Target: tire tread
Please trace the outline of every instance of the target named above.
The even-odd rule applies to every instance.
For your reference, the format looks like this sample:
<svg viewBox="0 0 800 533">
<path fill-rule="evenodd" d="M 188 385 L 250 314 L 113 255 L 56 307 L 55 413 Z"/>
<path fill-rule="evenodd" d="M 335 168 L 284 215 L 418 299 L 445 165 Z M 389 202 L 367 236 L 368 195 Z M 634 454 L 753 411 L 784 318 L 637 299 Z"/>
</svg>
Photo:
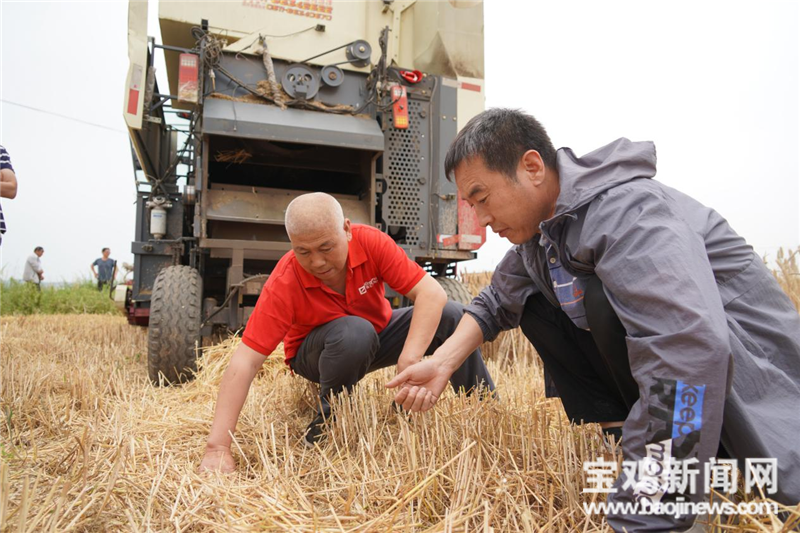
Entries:
<svg viewBox="0 0 800 533">
<path fill-rule="evenodd" d="M 192 379 L 196 370 L 196 353 L 195 346 L 200 337 L 202 293 L 202 280 L 197 270 L 186 265 L 168 266 L 160 271 L 155 281 L 151 298 L 150 317 L 148 332 L 148 374 L 153 385 L 181 383 Z"/>
<path fill-rule="evenodd" d="M 472 301 L 473 297 L 465 285 L 460 281 L 454 278 L 438 277 L 436 279 L 443 288 L 449 299 L 467 306 Z"/>
</svg>

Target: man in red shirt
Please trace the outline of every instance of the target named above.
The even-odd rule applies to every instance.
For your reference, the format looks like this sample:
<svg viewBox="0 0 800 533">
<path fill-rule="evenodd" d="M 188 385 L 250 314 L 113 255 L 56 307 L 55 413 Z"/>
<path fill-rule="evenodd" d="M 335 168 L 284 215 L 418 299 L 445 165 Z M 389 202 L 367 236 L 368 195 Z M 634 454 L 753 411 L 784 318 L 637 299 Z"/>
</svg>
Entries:
<svg viewBox="0 0 800 533">
<path fill-rule="evenodd" d="M 366 373 L 397 364 L 398 373 L 430 354 L 452 334 L 463 314 L 463 305 L 448 300 L 442 287 L 406 254 L 389 236 L 370 226 L 352 224 L 344 216 L 340 205 L 332 196 L 322 193 L 311 193 L 296 198 L 286 210 L 286 228 L 293 248 L 277 264 L 264 287 L 243 336 L 222 378 L 214 419 L 201 469 L 231 471 L 235 468 L 230 449 L 231 437 L 252 381 L 259 368 L 280 342 L 284 342 L 285 360 L 294 372 L 320 385 L 319 412 L 306 430 L 304 442 L 311 446 L 320 439 L 325 420 L 330 417 L 330 397 L 339 392 L 351 389 Z M 493 391 L 494 384 L 483 362 L 480 350 L 476 348 L 450 379 L 455 390 L 469 392 L 481 385 Z M 414 306 L 393 311 L 384 295 L 384 282 L 414 302 Z M 432 396 L 418 395 L 419 409 L 429 408 L 435 400 Z"/>
</svg>

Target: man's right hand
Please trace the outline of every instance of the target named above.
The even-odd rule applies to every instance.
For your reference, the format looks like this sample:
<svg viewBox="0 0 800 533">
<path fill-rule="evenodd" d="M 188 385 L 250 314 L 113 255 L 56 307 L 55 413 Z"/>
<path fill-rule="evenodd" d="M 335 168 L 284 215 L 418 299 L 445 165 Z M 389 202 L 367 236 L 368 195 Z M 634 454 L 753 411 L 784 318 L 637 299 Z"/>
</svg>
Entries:
<svg viewBox="0 0 800 533">
<path fill-rule="evenodd" d="M 209 445 L 206 448 L 205 454 L 199 467 L 199 472 L 213 472 L 217 471 L 226 474 L 234 472 L 236 468 L 235 462 L 229 448 L 223 447 L 217 447 Z"/>
<path fill-rule="evenodd" d="M 426 411 L 433 407 L 447 385 L 452 373 L 434 354 L 434 356 L 412 365 L 401 372 L 386 384 L 386 388 L 399 388 L 394 400 L 398 405 L 402 405 L 405 410 L 415 412 Z"/>
<path fill-rule="evenodd" d="M 254 377 L 267 358 L 241 342 L 232 355 L 231 360 L 223 374 L 216 405 L 214 418 L 206 447 L 206 453 L 199 467 L 199 471 L 219 471 L 223 473 L 229 473 L 235 471 L 235 464 L 230 452 L 230 448 L 237 421 Z"/>
</svg>

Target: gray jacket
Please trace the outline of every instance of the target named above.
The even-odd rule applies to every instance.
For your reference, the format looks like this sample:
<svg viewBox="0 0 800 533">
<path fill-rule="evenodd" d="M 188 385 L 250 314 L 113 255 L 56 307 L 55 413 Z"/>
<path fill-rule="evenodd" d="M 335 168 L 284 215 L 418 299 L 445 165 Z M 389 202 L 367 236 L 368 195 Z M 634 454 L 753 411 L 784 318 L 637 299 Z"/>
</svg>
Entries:
<svg viewBox="0 0 800 533">
<path fill-rule="evenodd" d="M 623 452 L 625 460 L 699 459 L 698 493 L 695 497 L 685 495 L 687 501 L 703 499 L 703 465 L 717 453 L 719 438 L 744 471 L 744 458 L 777 458 L 778 467 L 778 492 L 770 497 L 793 506 L 800 498 L 800 316 L 761 259 L 718 213 L 684 194 L 651 179 L 656 173 L 656 152 L 652 142 L 632 142 L 623 138 L 579 158 L 569 148 L 559 149 L 557 162 L 561 189 L 554 216 L 540 225 L 541 233 L 552 242 L 565 269 L 575 277 L 599 276 L 610 302 L 625 327 L 632 374 L 639 385 L 640 396 L 623 425 Z M 500 331 L 518 327 L 528 296 L 540 292 L 558 306 L 538 236 L 508 252 L 496 269 L 491 284 L 466 308 L 479 324 L 487 341 L 495 338 Z M 690 526 L 693 516 L 676 518 L 627 514 L 607 516 L 615 531 L 660 531 Z M 609 495 L 608 502 L 673 501 L 678 494 L 651 494 L 642 483 L 623 489 L 624 471 L 614 485 L 619 491 Z M 687 401 L 700 407 L 683 412 Z M 685 413 L 697 414 L 696 419 L 686 420 Z"/>
</svg>

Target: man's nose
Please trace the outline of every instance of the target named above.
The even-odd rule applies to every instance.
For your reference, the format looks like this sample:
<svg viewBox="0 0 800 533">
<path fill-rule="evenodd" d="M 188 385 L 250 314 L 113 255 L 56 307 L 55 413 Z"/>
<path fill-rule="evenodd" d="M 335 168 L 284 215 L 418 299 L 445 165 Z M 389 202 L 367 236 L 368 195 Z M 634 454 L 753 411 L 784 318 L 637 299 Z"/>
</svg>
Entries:
<svg viewBox="0 0 800 533">
<path fill-rule="evenodd" d="M 479 224 L 483 227 L 487 227 L 493 220 L 490 214 L 484 210 L 480 209 L 476 209 L 476 213 L 478 220 Z"/>
</svg>

